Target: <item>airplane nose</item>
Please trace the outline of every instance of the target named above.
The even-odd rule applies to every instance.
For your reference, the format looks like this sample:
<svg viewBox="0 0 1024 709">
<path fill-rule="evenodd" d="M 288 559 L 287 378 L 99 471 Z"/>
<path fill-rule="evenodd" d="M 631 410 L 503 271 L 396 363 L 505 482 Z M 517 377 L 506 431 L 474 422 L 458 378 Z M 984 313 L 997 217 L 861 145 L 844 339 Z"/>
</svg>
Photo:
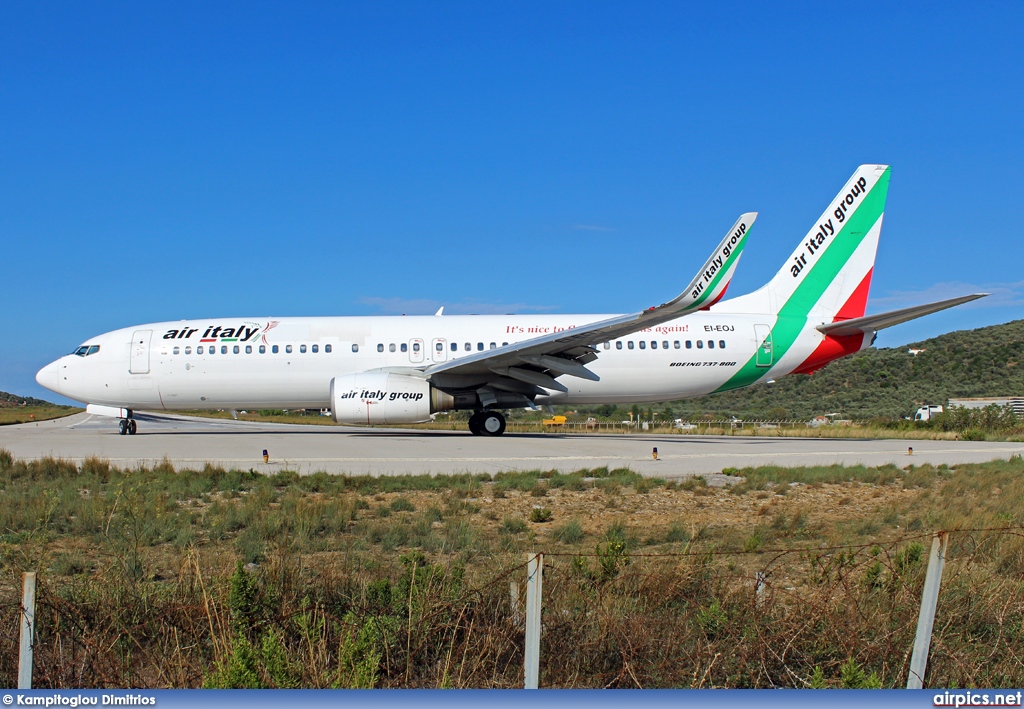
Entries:
<svg viewBox="0 0 1024 709">
<path fill-rule="evenodd" d="M 45 366 L 37 373 L 36 378 L 37 383 L 55 393 L 60 393 L 59 381 L 60 383 L 59 371 L 57 362 L 53 362 Z"/>
</svg>

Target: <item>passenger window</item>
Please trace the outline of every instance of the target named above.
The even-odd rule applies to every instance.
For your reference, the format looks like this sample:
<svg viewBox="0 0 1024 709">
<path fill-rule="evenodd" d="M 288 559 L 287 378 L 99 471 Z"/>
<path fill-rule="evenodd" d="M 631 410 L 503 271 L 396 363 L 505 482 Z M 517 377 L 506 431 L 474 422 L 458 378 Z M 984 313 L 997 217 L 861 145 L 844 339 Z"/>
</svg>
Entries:
<svg viewBox="0 0 1024 709">
<path fill-rule="evenodd" d="M 400 347 L 400 351 L 404 353 L 408 351 L 408 345 L 405 343 L 401 343 Z"/>
<path fill-rule="evenodd" d="M 190 346 L 186 346 L 184 350 L 184 354 L 187 355 L 191 355 L 192 351 L 191 347 Z"/>
<path fill-rule="evenodd" d="M 198 355 L 202 355 L 204 353 L 204 349 L 202 345 L 198 346 L 197 347 L 196 352 Z"/>
<path fill-rule="evenodd" d="M 602 345 L 603 349 L 608 350 L 611 348 L 611 343 L 609 342 L 604 342 L 606 343 L 602 343 Z"/>
<path fill-rule="evenodd" d="M 395 344 L 391 343 L 390 345 L 389 343 L 389 352 L 393 353 L 396 352 L 397 348 Z"/>
<path fill-rule="evenodd" d="M 327 353 L 331 353 L 332 351 L 332 345 L 330 344 L 326 344 L 324 348 L 324 352 Z"/>
<path fill-rule="evenodd" d="M 680 349 L 681 347 L 681 342 L 677 340 L 673 342 L 675 350 L 676 349 Z"/>
<path fill-rule="evenodd" d="M 417 353 L 420 352 L 421 348 L 420 347 L 420 343 L 414 341 L 413 346 L 413 352 Z"/>
<path fill-rule="evenodd" d="M 180 348 L 176 346 L 176 347 L 173 348 L 172 353 L 173 355 L 177 355 L 180 354 Z"/>
<path fill-rule="evenodd" d="M 658 344 L 657 341 L 651 341 L 651 349 L 656 349 L 658 348 Z"/>
<path fill-rule="evenodd" d="M 502 342 L 502 347 L 504 347 L 508 345 L 508 342 Z"/>
<path fill-rule="evenodd" d="M 464 350 L 468 352 L 471 351 L 472 347 L 471 348 L 471 343 L 468 342 L 464 344 Z"/>
<path fill-rule="evenodd" d="M 292 353 L 293 350 L 292 345 L 289 344 L 285 346 L 285 352 L 288 353 Z"/>
<path fill-rule="evenodd" d="M 311 352 L 314 353 L 318 353 L 319 349 L 319 346 L 315 344 L 311 346 Z"/>
<path fill-rule="evenodd" d="M 662 344 L 662 348 L 667 350 L 668 348 L 669 350 L 669 342 L 667 341 L 663 341 Z"/>
<path fill-rule="evenodd" d="M 708 348 L 710 349 L 714 349 L 715 343 L 713 340 L 709 340 L 708 343 Z"/>
<path fill-rule="evenodd" d="M 489 345 L 489 349 L 496 349 L 497 347 L 496 343 L 495 342 L 491 342 Z"/>
<path fill-rule="evenodd" d="M 616 341 L 615 343 L 616 349 L 620 350 L 623 349 L 622 341 Z"/>
<path fill-rule="evenodd" d="M 443 344 L 442 342 L 438 342 L 435 344 L 435 348 L 438 353 L 443 352 Z"/>
<path fill-rule="evenodd" d="M 452 352 L 456 352 L 458 350 L 458 346 L 457 343 L 453 342 L 451 344 L 451 350 Z"/>
<path fill-rule="evenodd" d="M 353 344 L 351 348 L 353 353 L 357 353 L 359 350 L 358 344 Z"/>
<path fill-rule="evenodd" d="M 632 341 L 628 341 L 627 344 L 627 348 L 631 350 L 634 349 L 634 342 Z"/>
<path fill-rule="evenodd" d="M 272 348 L 272 353 L 275 354 L 279 353 L 279 346 L 277 345 L 273 345 Z"/>
<path fill-rule="evenodd" d="M 719 343 L 719 347 L 720 349 L 724 349 L 726 347 L 726 343 L 724 340 L 720 340 Z"/>
<path fill-rule="evenodd" d="M 260 345 L 259 348 L 259 353 L 261 354 L 265 354 L 266 352 L 266 346 L 264 345 Z"/>
<path fill-rule="evenodd" d="M 245 349 L 245 353 L 248 354 L 252 354 L 252 346 L 250 345 L 246 345 Z"/>
<path fill-rule="evenodd" d="M 233 348 L 233 354 L 239 354 L 240 352 L 240 348 L 238 345 L 234 345 Z"/>
<path fill-rule="evenodd" d="M 688 340 L 686 340 L 685 343 L 685 348 L 687 349 L 691 349 L 692 347 L 692 341 Z"/>
<path fill-rule="evenodd" d="M 484 349 L 484 343 L 482 342 L 478 342 L 477 345 L 477 350 L 479 351 L 483 351 Z"/>
<path fill-rule="evenodd" d="M 703 347 L 703 341 L 699 340 L 695 342 L 697 343 L 696 344 L 698 349 L 702 349 Z"/>
<path fill-rule="evenodd" d="M 227 349 L 228 349 L 226 345 L 222 345 L 221 348 L 221 354 L 227 354 Z"/>
<path fill-rule="evenodd" d="M 96 345 L 92 346 L 90 346 L 88 350 L 87 355 L 91 355 L 96 353 L 100 350 L 100 346 Z"/>
<path fill-rule="evenodd" d="M 646 349 L 646 342 L 644 341 L 639 341 L 639 348 L 642 349 Z"/>
<path fill-rule="evenodd" d="M 377 345 L 377 350 L 379 353 L 383 353 L 384 351 L 384 346 L 382 343 Z"/>
<path fill-rule="evenodd" d="M 306 353 L 307 351 L 307 347 L 304 343 L 299 346 L 299 352 L 302 353 Z"/>
</svg>

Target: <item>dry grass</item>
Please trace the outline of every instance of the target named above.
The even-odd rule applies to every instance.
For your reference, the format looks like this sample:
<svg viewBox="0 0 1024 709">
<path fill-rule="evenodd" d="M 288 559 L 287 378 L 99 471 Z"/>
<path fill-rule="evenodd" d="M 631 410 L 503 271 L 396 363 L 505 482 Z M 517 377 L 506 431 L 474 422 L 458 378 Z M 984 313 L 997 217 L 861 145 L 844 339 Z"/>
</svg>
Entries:
<svg viewBox="0 0 1024 709">
<path fill-rule="evenodd" d="M 932 686 L 1012 686 L 1024 680 L 1024 542 L 1017 527 L 1024 527 L 1024 464 L 1021 459 L 955 468 L 761 468 L 738 471 L 747 480 L 733 491 L 649 483 L 626 470 L 439 477 L 263 476 L 243 471 L 176 471 L 167 463 L 154 469 L 120 470 L 96 459 L 79 466 L 54 460 L 25 463 L 0 450 L 0 625 L 15 628 L 21 570 L 40 571 L 36 684 L 51 687 L 341 686 L 436 687 L 512 687 L 522 684 L 522 599 L 513 605 L 508 582 L 523 582 L 524 551 L 547 550 L 541 685 L 565 687 L 900 686 L 904 684 L 923 580 L 927 535 L 932 529 L 977 530 L 953 534 L 926 683 Z M 17 635 L 0 635 L 0 682 L 14 683 Z M 552 512 L 550 522 L 528 521 L 539 504 Z M 768 580 L 762 595 L 754 592 L 758 571 Z"/>
<path fill-rule="evenodd" d="M 6 406 L 0 408 L 0 425 L 7 425 L 29 423 L 65 417 L 81 412 L 85 409 L 72 407 L 58 406 Z"/>
</svg>

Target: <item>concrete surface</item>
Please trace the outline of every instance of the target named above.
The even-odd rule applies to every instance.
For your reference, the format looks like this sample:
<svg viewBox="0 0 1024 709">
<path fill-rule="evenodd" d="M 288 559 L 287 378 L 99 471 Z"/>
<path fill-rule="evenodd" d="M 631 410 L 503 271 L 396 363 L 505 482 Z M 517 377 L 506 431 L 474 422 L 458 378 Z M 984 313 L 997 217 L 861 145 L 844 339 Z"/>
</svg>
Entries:
<svg viewBox="0 0 1024 709">
<path fill-rule="evenodd" d="M 268 472 L 287 469 L 306 474 L 319 471 L 382 475 L 412 473 L 496 472 L 507 470 L 554 469 L 565 471 L 598 467 L 627 467 L 641 474 L 669 478 L 720 472 L 724 468 L 774 464 L 790 466 L 839 463 L 865 465 L 981 462 L 1024 453 L 1024 443 L 697 436 L 566 434 L 507 434 L 499 438 L 475 437 L 469 433 L 281 424 L 194 418 L 161 414 L 137 414 L 139 430 L 136 436 L 119 436 L 115 419 L 82 414 L 52 421 L 0 427 L 0 445 L 24 460 L 50 456 L 79 461 L 89 456 L 101 457 L 120 467 L 155 464 L 167 456 L 177 468 L 202 467 L 205 463 Z M 262 449 L 269 450 L 270 464 L 263 464 Z M 652 460 L 652 447 L 658 446 L 660 461 Z"/>
</svg>

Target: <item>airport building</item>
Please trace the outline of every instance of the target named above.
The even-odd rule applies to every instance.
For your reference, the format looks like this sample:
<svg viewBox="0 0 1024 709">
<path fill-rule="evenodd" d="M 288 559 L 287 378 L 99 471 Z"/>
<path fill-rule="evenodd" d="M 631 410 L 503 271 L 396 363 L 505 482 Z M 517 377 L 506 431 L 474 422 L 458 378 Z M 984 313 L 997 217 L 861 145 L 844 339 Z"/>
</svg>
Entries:
<svg viewBox="0 0 1024 709">
<path fill-rule="evenodd" d="M 973 409 L 977 409 L 984 408 L 991 405 L 1002 407 L 1010 406 L 1016 415 L 1024 415 L 1024 397 L 987 397 L 985 398 L 972 398 L 950 399 L 949 406 L 952 407 L 956 406 Z"/>
</svg>

